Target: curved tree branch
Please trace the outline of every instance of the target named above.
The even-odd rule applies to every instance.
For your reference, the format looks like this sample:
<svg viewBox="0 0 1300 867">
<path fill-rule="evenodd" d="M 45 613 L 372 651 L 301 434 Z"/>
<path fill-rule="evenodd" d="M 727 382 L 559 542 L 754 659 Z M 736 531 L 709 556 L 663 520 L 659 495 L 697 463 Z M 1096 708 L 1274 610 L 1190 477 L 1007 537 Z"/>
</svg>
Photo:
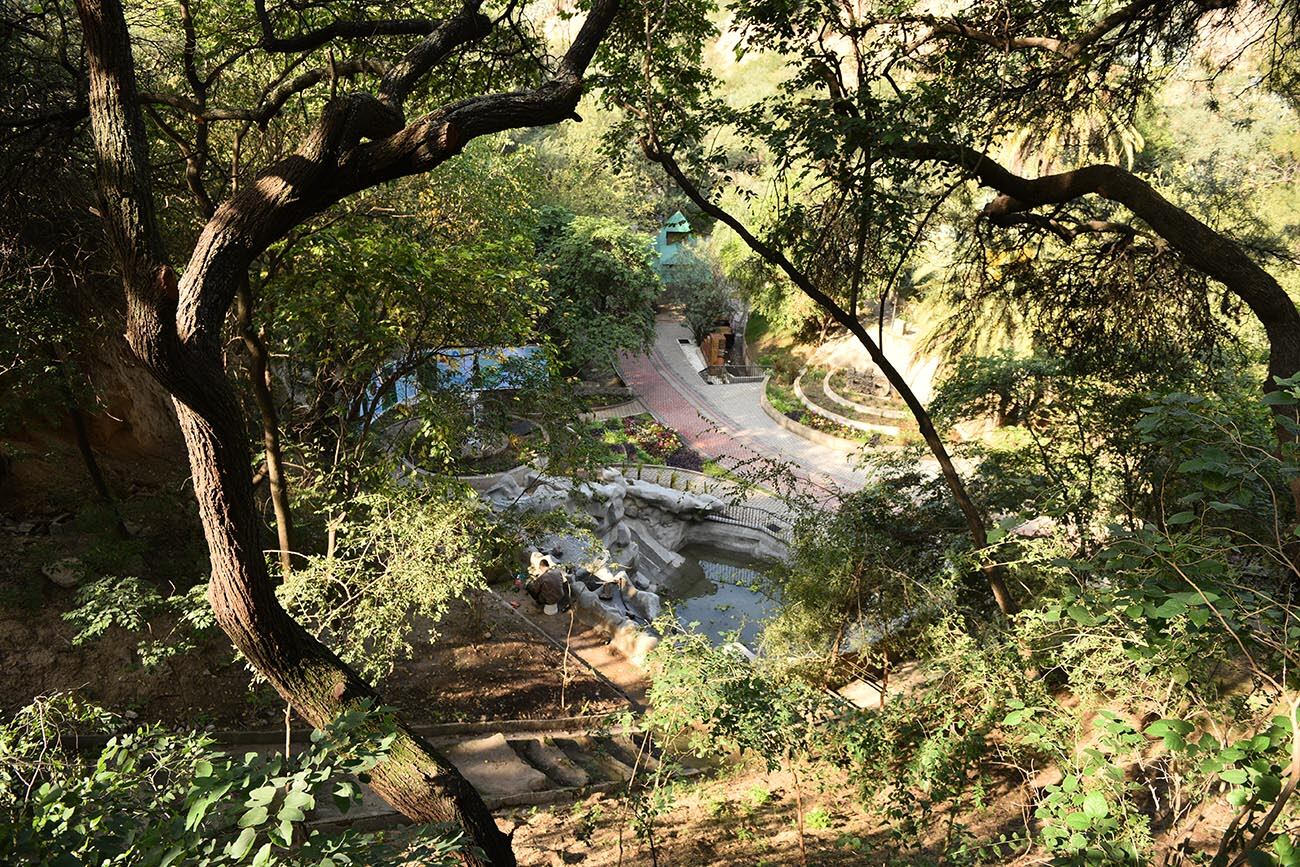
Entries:
<svg viewBox="0 0 1300 867">
<path fill-rule="evenodd" d="M 1275 390 L 1273 377 L 1286 378 L 1300 371 L 1300 313 L 1291 298 L 1272 275 L 1250 258 L 1238 244 L 1166 199 L 1146 181 L 1115 165 L 1094 165 L 1032 179 L 1016 175 L 976 149 L 960 145 L 931 142 L 912 142 L 889 147 L 890 155 L 917 161 L 945 162 L 1001 194 L 983 209 L 983 215 L 996 223 L 1045 205 L 1061 204 L 1093 194 L 1125 206 L 1182 256 L 1185 263 L 1219 282 L 1246 303 L 1264 328 L 1270 343 L 1269 378 L 1264 390 Z"/>
<path fill-rule="evenodd" d="M 1148 182 L 1117 166 L 1094 165 L 1032 179 L 1016 175 L 973 147 L 939 142 L 910 142 L 890 146 L 886 152 L 895 158 L 945 163 L 1001 193 L 984 207 L 982 214 L 996 224 L 1018 221 L 1038 207 L 1065 203 L 1094 194 L 1124 206 L 1152 230 L 1191 267 L 1217 281 L 1246 304 L 1263 327 L 1269 344 L 1268 374 L 1262 388 L 1265 393 L 1277 390 L 1276 380 L 1289 378 L 1300 372 L 1300 313 L 1293 299 L 1269 272 L 1253 260 L 1238 244 L 1162 196 Z M 1280 403 L 1271 406 L 1277 419 L 1276 434 L 1280 444 L 1296 442 L 1300 410 Z M 1294 512 L 1300 518 L 1300 477 L 1290 482 Z"/>
<path fill-rule="evenodd" d="M 254 7 L 261 30 L 261 47 L 268 51 L 282 53 L 312 51 L 336 39 L 361 39 L 379 36 L 428 35 L 438 27 L 440 22 L 423 18 L 366 20 L 362 19 L 339 19 L 315 30 L 289 37 L 278 37 L 275 33 L 273 23 L 266 6 L 266 0 L 254 0 Z"/>
</svg>

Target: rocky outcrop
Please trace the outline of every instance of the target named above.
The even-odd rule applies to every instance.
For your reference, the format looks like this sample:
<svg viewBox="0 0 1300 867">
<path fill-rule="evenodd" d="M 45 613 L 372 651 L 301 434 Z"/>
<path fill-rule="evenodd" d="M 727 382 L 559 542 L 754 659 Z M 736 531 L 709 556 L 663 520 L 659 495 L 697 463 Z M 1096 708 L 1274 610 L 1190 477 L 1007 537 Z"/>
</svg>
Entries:
<svg viewBox="0 0 1300 867">
<path fill-rule="evenodd" d="M 529 557 L 527 583 L 547 615 L 571 608 L 578 617 L 607 634 L 612 647 L 640 666 L 659 641 L 653 625 L 663 609 L 660 589 L 685 563 L 678 551 L 689 543 L 705 541 L 742 553 L 781 557 L 785 547 L 764 531 L 709 519 L 726 510 L 727 502 L 710 493 L 682 490 L 640 479 L 630 479 L 615 469 L 606 469 L 595 480 L 578 480 L 548 476 L 533 470 L 521 475 L 507 474 L 480 494 L 495 510 L 515 509 L 526 512 L 565 511 L 586 525 L 587 532 L 559 533 L 540 539 Z M 563 576 L 568 594 L 553 592 L 557 576 Z"/>
</svg>

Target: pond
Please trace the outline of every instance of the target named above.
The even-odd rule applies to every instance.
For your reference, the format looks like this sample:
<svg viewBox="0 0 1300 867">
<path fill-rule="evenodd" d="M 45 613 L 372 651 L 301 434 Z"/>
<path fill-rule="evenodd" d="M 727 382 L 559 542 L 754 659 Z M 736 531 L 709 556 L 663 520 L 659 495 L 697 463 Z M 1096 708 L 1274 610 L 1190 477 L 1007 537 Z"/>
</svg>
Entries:
<svg viewBox="0 0 1300 867">
<path fill-rule="evenodd" d="M 779 601 L 764 593 L 759 578 L 769 565 L 767 561 L 724 550 L 713 545 L 691 544 L 678 551 L 685 559 L 684 564 L 664 582 L 663 593 L 665 601 L 671 604 L 679 622 L 684 625 L 698 623 L 695 629 L 715 640 L 727 638 L 738 632 L 741 642 L 753 650 L 765 621 L 777 612 Z"/>
</svg>

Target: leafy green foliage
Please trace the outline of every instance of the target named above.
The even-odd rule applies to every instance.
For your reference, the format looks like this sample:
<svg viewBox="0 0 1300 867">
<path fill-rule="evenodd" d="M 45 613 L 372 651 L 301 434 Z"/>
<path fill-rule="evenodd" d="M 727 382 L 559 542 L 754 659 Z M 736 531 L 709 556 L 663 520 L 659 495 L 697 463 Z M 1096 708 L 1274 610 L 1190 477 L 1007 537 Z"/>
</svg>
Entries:
<svg viewBox="0 0 1300 867">
<path fill-rule="evenodd" d="M 547 312 L 541 327 L 557 344 L 567 367 L 576 371 L 591 365 L 612 365 L 619 351 L 648 348 L 653 337 L 653 305 L 662 287 L 651 266 L 652 250 L 648 237 L 608 218 L 577 216 L 552 208 L 542 212 L 537 239 L 537 251 L 549 289 Z"/>
<path fill-rule="evenodd" d="M 719 319 L 726 320 L 730 311 L 730 295 L 724 286 L 703 284 L 697 287 L 687 298 L 684 310 L 685 319 L 697 343 L 711 332 Z"/>
<path fill-rule="evenodd" d="M 817 724 L 831 710 L 825 695 L 801 679 L 754 667 L 747 658 L 733 649 L 713 647 L 707 637 L 693 633 L 667 635 L 653 654 L 652 664 L 656 672 L 650 692 L 651 706 L 643 722 L 670 743 L 683 739 L 687 749 L 699 757 L 724 757 L 738 751 L 750 752 L 774 769 L 786 757 L 810 753 L 817 736 Z"/>
<path fill-rule="evenodd" d="M 195 651 L 203 640 L 216 632 L 216 623 L 206 596 L 207 583 L 195 585 L 186 591 L 163 596 L 153 584 L 134 577 L 119 578 L 111 576 L 93 580 L 77 590 L 77 606 L 64 613 L 62 617 L 78 630 L 72 639 L 72 645 L 81 645 L 99 640 L 112 629 L 117 628 L 133 633 L 144 633 L 137 644 L 136 653 L 140 664 L 149 669 L 174 656 Z M 172 620 L 172 628 L 156 638 L 151 628 L 153 622 L 164 618 Z"/>
<path fill-rule="evenodd" d="M 877 464 L 878 481 L 844 498 L 833 516 L 811 513 L 795 525 L 789 558 L 775 566 L 768 576 L 783 603 L 780 613 L 767 625 L 763 638 L 765 650 L 800 661 L 799 669 L 816 680 L 831 678 L 844 653 L 852 655 L 859 665 L 874 665 L 914 634 L 920 622 L 953 591 L 953 580 L 931 581 L 924 588 L 914 581 L 914 575 L 939 576 L 949 568 L 948 539 L 936 531 L 950 520 L 946 507 L 916 474 Z"/>
<path fill-rule="evenodd" d="M 240 758 L 224 755 L 209 738 L 148 725 L 124 730 L 122 721 L 97 708 L 84 706 L 63 695 L 37 700 L 0 729 L 0 856 L 13 863 L 135 865 L 311 865 L 315 867 L 399 863 L 410 857 L 431 865 L 459 864 L 460 838 L 436 827 L 419 828 L 410 843 L 386 842 L 381 836 L 348 831 L 328 833 L 306 825 L 307 815 L 324 798 L 345 812 L 361 800 L 360 780 L 384 758 L 395 736 L 386 709 L 361 706 L 340 713 L 325 729 L 314 731 L 309 749 L 294 756 L 249 753 Z M 74 739 L 63 745 L 50 736 L 87 730 L 109 734 L 100 751 L 79 752 Z"/>
<path fill-rule="evenodd" d="M 367 676 L 382 677 L 410 653 L 415 635 L 436 634 L 436 626 L 452 602 L 485 585 L 489 573 L 512 548 L 496 518 L 469 492 L 454 486 L 443 490 L 396 484 L 356 496 L 336 526 L 336 547 L 332 552 L 311 557 L 280 586 L 278 594 L 286 609 L 311 630 L 329 634 L 342 657 Z"/>
</svg>

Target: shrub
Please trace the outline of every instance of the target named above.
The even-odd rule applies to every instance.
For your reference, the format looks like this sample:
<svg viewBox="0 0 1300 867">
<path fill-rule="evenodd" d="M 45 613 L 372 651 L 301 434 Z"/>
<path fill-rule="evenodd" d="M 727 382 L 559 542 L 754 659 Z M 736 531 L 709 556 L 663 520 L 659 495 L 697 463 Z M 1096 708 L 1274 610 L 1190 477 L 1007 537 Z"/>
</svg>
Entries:
<svg viewBox="0 0 1300 867">
<path fill-rule="evenodd" d="M 393 724 L 387 710 L 366 705 L 339 714 L 328 726 L 313 733 L 310 747 L 296 755 L 229 757 L 204 735 L 170 731 L 154 724 L 127 728 L 113 714 L 62 695 L 38 699 L 0 728 L 0 861 L 7 863 L 218 867 L 243 863 L 324 867 L 409 863 L 452 866 L 462 848 L 459 838 L 436 826 L 419 827 L 408 842 L 390 843 L 380 835 L 344 831 L 329 834 L 306 824 L 307 813 L 327 797 L 343 812 L 361 801 L 361 789 L 355 782 L 384 758 L 393 739 Z M 82 753 L 58 740 L 58 735 L 99 732 L 111 735 L 97 755 Z"/>
</svg>

